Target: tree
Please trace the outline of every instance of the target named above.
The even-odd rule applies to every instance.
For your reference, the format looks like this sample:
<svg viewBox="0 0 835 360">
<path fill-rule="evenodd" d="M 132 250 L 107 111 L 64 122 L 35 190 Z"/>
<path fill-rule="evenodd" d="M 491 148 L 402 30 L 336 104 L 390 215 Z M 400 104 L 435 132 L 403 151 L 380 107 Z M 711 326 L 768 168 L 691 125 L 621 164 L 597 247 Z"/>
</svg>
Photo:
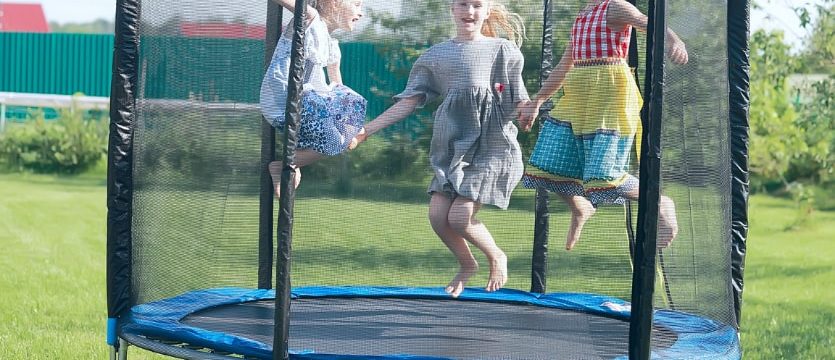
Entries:
<svg viewBox="0 0 835 360">
<path fill-rule="evenodd" d="M 789 53 L 789 46 L 784 43 L 782 32 L 766 32 L 758 29 L 751 37 L 750 44 L 751 81 L 750 86 L 751 107 L 750 116 L 751 136 L 750 157 L 751 170 L 755 178 L 759 177 L 760 182 L 766 182 L 770 179 L 777 179 L 784 185 L 789 185 L 785 176 L 791 161 L 807 151 L 802 129 L 796 125 L 797 114 L 789 100 L 790 96 L 785 80 L 797 67 L 796 61 Z"/>
<path fill-rule="evenodd" d="M 801 21 L 801 26 L 805 28 L 811 27 L 811 33 L 806 40 L 806 46 L 800 55 L 801 70 L 805 73 L 824 73 L 832 75 L 835 74 L 835 16 L 833 12 L 835 0 L 827 0 L 825 5 L 816 5 L 815 8 L 818 14 L 817 20 L 813 25 L 811 22 L 811 13 L 810 9 L 800 7 L 794 9 Z"/>
<path fill-rule="evenodd" d="M 798 56 L 798 71 L 802 73 L 818 73 L 829 74 L 828 78 L 814 83 L 803 89 L 793 89 L 799 93 L 804 93 L 806 98 L 794 103 L 798 113 L 797 125 L 803 132 L 808 151 L 802 154 L 790 164 L 788 175 L 789 179 L 806 179 L 818 183 L 826 183 L 833 177 L 832 167 L 835 162 L 835 112 L 832 105 L 833 91 L 835 87 L 835 16 L 833 12 L 835 0 L 827 0 L 825 4 L 817 5 L 812 8 L 796 7 L 795 11 L 800 19 L 802 27 L 812 29 L 805 41 L 805 47 Z M 812 23 L 812 11 L 817 12 L 817 19 Z"/>
<path fill-rule="evenodd" d="M 55 22 L 50 22 L 49 26 L 52 33 L 79 33 L 102 34 L 113 34 L 114 30 L 114 23 L 104 19 L 98 19 L 93 21 L 84 23 L 68 23 L 62 24 Z"/>
</svg>

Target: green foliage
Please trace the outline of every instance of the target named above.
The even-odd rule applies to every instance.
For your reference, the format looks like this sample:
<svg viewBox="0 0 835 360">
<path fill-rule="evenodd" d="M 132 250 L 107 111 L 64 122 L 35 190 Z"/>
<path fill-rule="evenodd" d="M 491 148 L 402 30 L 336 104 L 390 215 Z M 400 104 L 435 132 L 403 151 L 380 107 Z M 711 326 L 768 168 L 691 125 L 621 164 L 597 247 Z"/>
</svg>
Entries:
<svg viewBox="0 0 835 360">
<path fill-rule="evenodd" d="M 382 140 L 379 145 L 373 144 L 367 144 L 378 150 L 375 153 L 371 154 L 358 163 L 360 171 L 370 179 L 379 178 L 387 178 L 391 179 L 420 177 L 427 169 L 423 165 L 429 163 L 425 149 L 429 147 L 428 143 L 422 145 L 424 137 L 416 141 L 402 135 L 394 135 L 390 139 Z"/>
<path fill-rule="evenodd" d="M 769 191 L 789 197 L 794 201 L 795 215 L 785 229 L 792 230 L 806 228 L 814 208 L 826 209 L 832 206 L 828 198 L 833 182 L 833 164 L 835 160 L 835 113 L 832 108 L 833 89 L 835 82 L 833 62 L 835 23 L 832 0 L 826 0 L 825 4 L 812 6 L 798 6 L 794 8 L 803 27 L 811 29 L 803 50 L 796 56 L 789 54 L 789 46 L 783 42 L 782 33 L 758 30 L 750 38 L 751 51 L 750 55 L 751 71 L 750 96 L 751 100 L 750 123 L 751 130 L 750 159 L 752 187 L 754 191 Z M 789 75 L 817 73 L 829 74 L 829 78 L 810 84 L 803 84 L 791 89 L 786 80 Z M 813 12 L 818 12 L 817 21 L 812 22 Z"/>
<path fill-rule="evenodd" d="M 807 39 L 806 47 L 800 55 L 800 61 L 804 72 L 811 73 L 824 73 L 832 75 L 835 74 L 835 14 L 833 14 L 834 0 L 826 0 L 826 4 L 815 5 L 815 9 L 818 14 L 818 18 L 814 24 L 811 23 L 811 9 L 800 7 L 794 9 L 801 21 L 801 26 L 805 28 L 810 27 L 812 31 Z"/>
<path fill-rule="evenodd" d="M 793 106 L 789 101 L 790 95 L 785 79 L 796 69 L 795 60 L 789 55 L 789 47 L 783 41 L 782 33 L 758 30 L 752 35 L 750 43 L 751 51 L 751 73 L 750 94 L 751 100 L 750 123 L 751 128 L 750 161 L 752 174 L 761 180 L 776 179 L 787 185 L 786 175 L 791 161 L 807 151 L 802 130 L 796 123 L 797 115 Z"/>
<path fill-rule="evenodd" d="M 82 172 L 96 165 L 106 152 L 107 142 L 107 122 L 103 119 L 85 120 L 81 111 L 59 111 L 59 118 L 47 122 L 42 111 L 34 113 L 31 120 L 18 126 L 11 127 L 0 135 L 0 164 L 14 171 L 31 171 L 41 173 L 61 173 L 74 174 Z"/>
<path fill-rule="evenodd" d="M 256 127 L 260 126 L 260 115 L 233 109 L 211 109 L 197 105 L 203 103 L 201 98 L 195 98 L 196 102 L 183 106 L 189 111 L 184 111 L 162 106 L 148 106 L 142 110 L 142 115 L 134 125 L 135 172 L 142 175 L 134 178 L 135 185 L 142 186 L 145 181 L 152 183 L 162 178 L 169 182 L 165 186 L 175 187 L 208 188 L 228 174 L 257 174 L 257 160 L 260 156 L 259 149 L 250 145 L 252 141 L 257 141 L 257 133 Z"/>
<path fill-rule="evenodd" d="M 372 26 L 368 26 L 366 32 L 359 35 L 358 39 L 402 44 L 413 47 L 435 44 L 448 39 L 452 34 L 453 25 L 449 10 L 449 2 L 445 0 L 428 0 L 426 1 L 414 2 L 408 6 L 404 6 L 403 13 L 398 16 L 386 11 L 381 11 L 368 8 L 368 14 L 371 19 Z M 385 30 L 377 32 L 378 27 Z"/>
<path fill-rule="evenodd" d="M 833 164 L 835 164 L 835 110 L 833 110 L 833 97 L 835 97 L 835 74 L 826 79 L 812 84 L 811 96 L 808 101 L 797 105 L 799 116 L 796 123 L 798 127 L 803 133 L 803 138 L 806 145 L 806 151 L 798 155 L 796 159 L 791 162 L 787 174 L 788 180 L 799 179 L 808 179 L 815 183 L 826 183 L 835 179 L 835 173 L 833 173 Z"/>
<path fill-rule="evenodd" d="M 785 230 L 796 230 L 808 224 L 811 218 L 811 215 L 814 209 L 814 190 L 798 182 L 793 182 L 786 187 L 788 191 L 795 203 L 796 212 L 794 221 L 786 226 Z"/>
<path fill-rule="evenodd" d="M 407 135 L 395 134 L 388 137 L 373 136 L 356 149 L 336 157 L 329 157 L 303 168 L 303 177 L 306 185 L 312 183 L 329 184 L 336 195 L 349 195 L 360 189 L 354 187 L 354 182 L 378 182 L 384 180 L 406 180 L 416 182 L 415 179 L 422 179 L 429 173 L 427 152 L 428 144 L 423 144 L 424 138 L 413 139 Z"/>
<path fill-rule="evenodd" d="M 65 23 L 63 24 L 55 22 L 50 22 L 49 27 L 52 33 L 81 33 L 104 34 L 114 34 L 114 23 L 104 19 L 98 19 L 90 22 L 78 23 Z"/>
<path fill-rule="evenodd" d="M 833 181 L 833 165 L 835 157 L 835 114 L 832 109 L 833 88 L 835 84 L 832 59 L 835 52 L 835 18 L 832 13 L 832 0 L 827 0 L 825 4 L 812 7 L 796 7 L 795 10 L 803 27 L 811 27 L 811 32 L 807 40 L 805 49 L 797 56 L 791 55 L 779 32 L 756 31 L 751 38 L 751 111 L 750 115 L 751 135 L 751 159 L 752 181 L 755 190 L 778 189 L 796 197 L 798 182 L 825 185 Z M 807 88 L 789 89 L 786 80 L 788 76 L 795 73 L 810 73 L 814 72 L 830 74 L 829 78 L 816 82 Z M 794 103 L 790 102 L 792 92 L 804 93 L 804 98 Z M 817 22 L 812 23 L 812 14 L 816 10 L 818 14 Z"/>
</svg>

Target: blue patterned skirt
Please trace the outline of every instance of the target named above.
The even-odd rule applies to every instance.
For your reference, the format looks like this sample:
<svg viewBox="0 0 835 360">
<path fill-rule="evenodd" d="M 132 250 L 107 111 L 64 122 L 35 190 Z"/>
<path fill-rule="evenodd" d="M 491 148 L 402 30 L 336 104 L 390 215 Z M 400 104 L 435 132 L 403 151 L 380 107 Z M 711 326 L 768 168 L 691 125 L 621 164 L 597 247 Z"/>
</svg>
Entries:
<svg viewBox="0 0 835 360">
<path fill-rule="evenodd" d="M 339 154 L 347 150 L 351 140 L 358 134 L 363 127 L 366 115 L 367 101 L 360 95 L 345 85 L 336 85 L 332 91 L 323 91 L 307 90 L 302 93 L 301 102 L 301 121 L 298 137 L 297 149 L 311 149 L 325 155 L 331 156 Z M 277 119 L 271 123 L 275 128 L 283 129 L 284 121 Z"/>
<path fill-rule="evenodd" d="M 598 129 L 595 133 L 578 135 L 574 133 L 571 123 L 547 117 L 544 122 L 539 137 L 529 161 L 531 166 L 523 178 L 523 186 L 530 188 L 541 187 L 551 191 L 567 195 L 583 195 L 589 197 L 593 204 L 610 203 L 622 203 L 621 195 L 638 186 L 638 180 L 629 173 L 631 150 L 635 135 L 623 135 L 614 130 L 606 129 Z"/>
</svg>

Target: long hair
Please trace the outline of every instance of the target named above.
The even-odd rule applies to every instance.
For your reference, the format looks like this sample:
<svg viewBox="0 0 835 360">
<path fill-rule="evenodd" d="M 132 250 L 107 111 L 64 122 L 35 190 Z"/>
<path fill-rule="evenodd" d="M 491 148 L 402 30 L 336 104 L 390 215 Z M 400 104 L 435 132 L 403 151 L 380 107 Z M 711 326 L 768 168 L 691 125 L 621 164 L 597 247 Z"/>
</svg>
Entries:
<svg viewBox="0 0 835 360">
<path fill-rule="evenodd" d="M 482 28 L 482 34 L 491 37 L 504 37 L 510 40 L 520 47 L 522 46 L 522 42 L 526 39 L 525 32 L 525 26 L 521 16 L 516 13 L 509 11 L 503 4 L 499 4 L 496 0 L 489 0 L 491 4 L 488 17 L 485 21 Z"/>
<path fill-rule="evenodd" d="M 323 21 L 327 22 L 341 22 L 341 13 L 334 15 L 335 12 L 338 12 L 339 7 L 346 4 L 351 0 L 308 0 L 307 5 L 312 7 L 317 10 Z"/>
</svg>

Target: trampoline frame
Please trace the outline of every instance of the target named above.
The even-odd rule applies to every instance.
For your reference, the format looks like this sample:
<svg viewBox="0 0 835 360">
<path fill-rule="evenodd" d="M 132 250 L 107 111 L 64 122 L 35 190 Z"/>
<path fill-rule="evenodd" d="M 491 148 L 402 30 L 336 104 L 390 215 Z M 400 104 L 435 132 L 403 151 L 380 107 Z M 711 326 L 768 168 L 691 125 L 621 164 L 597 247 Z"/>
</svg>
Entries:
<svg viewBox="0 0 835 360">
<path fill-rule="evenodd" d="M 125 358 L 128 343 L 141 343 L 127 332 L 119 338 L 118 330 L 125 322 L 135 303 L 131 289 L 132 263 L 133 139 L 136 109 L 138 74 L 140 0 L 117 0 L 110 110 L 110 132 L 108 148 L 107 212 L 107 289 L 108 323 L 107 342 L 111 347 L 111 358 Z M 656 249 L 655 244 L 659 192 L 661 102 L 664 59 L 664 46 L 664 17 L 665 0 L 648 0 L 650 12 L 647 41 L 646 105 L 642 117 L 645 144 L 641 156 L 639 213 L 635 250 L 630 320 L 629 359 L 650 359 L 650 334 L 653 322 L 653 305 Z M 290 77 L 288 87 L 287 123 L 284 140 L 281 194 L 277 231 L 278 249 L 273 250 L 273 191 L 269 174 L 264 170 L 261 177 L 258 286 L 262 289 L 272 289 L 272 265 L 276 266 L 275 295 L 276 306 L 273 359 L 289 359 L 289 307 L 291 295 L 289 262 L 295 189 L 289 186 L 299 124 L 299 102 L 302 68 L 301 56 L 303 29 L 300 13 L 305 8 L 306 0 L 296 0 Z M 733 292 L 735 331 L 739 326 L 748 225 L 747 217 L 748 181 L 748 58 L 749 0 L 727 0 L 727 31 L 729 123 L 731 166 L 731 279 L 728 285 Z M 547 193 L 537 191 L 537 197 L 531 291 L 535 293 L 545 293 L 548 224 Z M 268 63 L 278 37 L 281 12 L 279 5 L 268 0 L 265 63 Z M 275 159 L 275 131 L 263 121 L 262 127 L 261 168 Z M 544 0 L 543 55 L 552 45 L 550 16 L 553 0 Z M 550 54 L 543 56 L 542 77 L 547 76 L 552 60 Z"/>
<path fill-rule="evenodd" d="M 143 348 L 190 359 L 205 359 L 207 353 L 172 345 L 156 344 L 144 336 L 181 343 L 195 345 L 195 349 L 215 345 L 214 349 L 227 353 L 237 350 L 235 354 L 261 359 L 271 357 L 271 349 L 269 345 L 235 335 L 223 334 L 190 326 L 181 322 L 186 316 L 220 306 L 275 299 L 275 291 L 265 289 L 219 288 L 192 291 L 175 297 L 135 306 L 126 317 L 119 336 Z M 668 330 L 677 335 L 676 340 L 670 347 L 659 351 L 656 355 L 661 358 L 681 358 L 696 348 L 704 353 L 704 358 L 717 359 L 740 359 L 738 339 L 734 327 L 698 316 L 672 310 L 656 310 L 653 326 Z M 614 297 L 580 293 L 561 293 L 541 294 L 509 289 L 505 289 L 492 293 L 479 289 L 468 289 L 457 301 L 488 302 L 558 309 L 614 319 L 628 322 L 631 316 L 628 302 Z M 346 287 L 313 286 L 293 289 L 291 296 L 292 300 L 325 298 L 360 299 L 402 299 L 436 301 L 441 300 L 450 300 L 448 295 L 440 288 L 362 287 L 358 286 Z M 375 355 L 341 355 L 313 352 L 303 348 L 290 353 L 290 358 L 304 360 L 347 359 L 448 359 L 444 357 L 433 356 Z"/>
</svg>

